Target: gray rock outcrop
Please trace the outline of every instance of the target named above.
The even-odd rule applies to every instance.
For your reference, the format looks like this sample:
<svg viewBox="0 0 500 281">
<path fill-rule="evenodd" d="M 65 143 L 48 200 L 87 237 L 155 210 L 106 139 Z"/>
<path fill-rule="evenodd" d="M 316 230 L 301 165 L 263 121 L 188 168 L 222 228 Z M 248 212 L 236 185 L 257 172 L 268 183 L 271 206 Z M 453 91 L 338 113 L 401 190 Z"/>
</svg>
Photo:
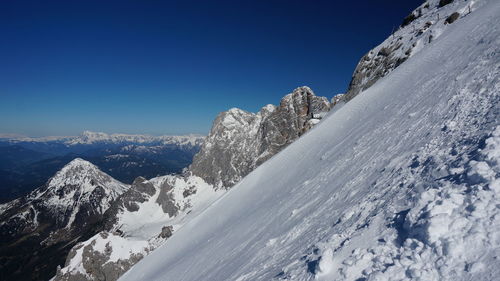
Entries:
<svg viewBox="0 0 500 281">
<path fill-rule="evenodd" d="M 407 16 L 398 30 L 397 30 L 383 42 L 378 46 L 374 48 L 361 58 L 355 69 L 346 94 L 343 98 L 345 102 L 349 101 L 361 92 L 369 88 L 379 80 L 384 77 L 422 49 L 426 45 L 431 44 L 444 30 L 446 26 L 458 19 L 460 15 L 459 11 L 463 6 L 451 0 L 428 0 Z"/>
<path fill-rule="evenodd" d="M 316 96 L 309 87 L 299 87 L 282 99 L 279 106 L 269 105 L 265 106 L 256 114 L 234 108 L 219 114 L 215 120 L 213 126 L 200 151 L 195 157 L 189 170 L 209 183 L 219 188 L 230 188 L 258 166 L 298 138 L 314 126 L 330 109 L 331 105 L 327 98 Z"/>
</svg>

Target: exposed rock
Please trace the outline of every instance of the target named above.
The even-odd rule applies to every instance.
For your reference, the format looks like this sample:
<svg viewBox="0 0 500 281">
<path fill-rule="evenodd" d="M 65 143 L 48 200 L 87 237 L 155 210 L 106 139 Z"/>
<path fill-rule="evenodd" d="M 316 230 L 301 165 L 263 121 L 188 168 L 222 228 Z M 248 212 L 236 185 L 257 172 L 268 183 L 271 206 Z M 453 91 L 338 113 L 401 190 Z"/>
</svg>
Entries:
<svg viewBox="0 0 500 281">
<path fill-rule="evenodd" d="M 138 204 L 146 201 L 148 197 L 153 195 L 156 190 L 152 184 L 142 177 L 138 177 L 133 183 L 130 188 L 120 199 L 126 209 L 130 211 L 136 211 L 139 209 Z"/>
<path fill-rule="evenodd" d="M 78 245 L 72 249 L 67 259 L 66 266 L 77 253 L 79 251 L 83 252 L 81 254 L 82 259 L 81 264 L 82 268 L 78 271 L 72 272 L 67 271 L 66 268 L 62 269 L 58 268 L 55 278 L 55 280 L 73 281 L 94 280 L 103 280 L 112 281 L 116 280 L 136 263 L 144 257 L 143 252 L 135 253 L 130 253 L 129 258 L 115 260 L 112 258 L 113 246 L 112 240 L 109 240 L 112 235 L 105 232 L 99 234 L 88 244 L 83 243 Z M 104 249 L 100 249 L 98 243 L 105 243 Z"/>
<path fill-rule="evenodd" d="M 413 12 L 411 13 L 406 17 L 404 19 L 401 25 L 401 27 L 404 27 L 408 25 L 416 19 L 418 18 L 418 15 L 417 15 Z"/>
<path fill-rule="evenodd" d="M 164 238 L 168 238 L 172 236 L 173 231 L 173 227 L 171 226 L 165 226 L 164 228 L 163 226 L 161 233 L 160 232 L 159 237 Z"/>
<path fill-rule="evenodd" d="M 445 24 L 450 24 L 457 20 L 460 16 L 460 13 L 456 12 L 455 12 L 452 14 L 447 18 L 446 17 Z"/>
<path fill-rule="evenodd" d="M 453 0 L 440 0 L 438 6 L 438 7 L 442 7 L 449 4 L 453 2 Z"/>
<path fill-rule="evenodd" d="M 54 275 L 57 265 L 62 264 L 71 247 L 79 241 L 87 239 L 96 233 L 96 227 L 101 221 L 104 215 L 116 198 L 128 189 L 127 185 L 120 183 L 101 171 L 97 167 L 86 161 L 77 158 L 63 168 L 43 186 L 35 190 L 26 196 L 8 203 L 0 215 L 0 259 L 2 266 L 2 280 L 39 280 L 48 279 Z"/>
<path fill-rule="evenodd" d="M 58 270 L 54 280 L 116 280 L 132 266 L 154 249 L 164 243 L 173 233 L 174 229 L 172 225 L 173 219 L 178 227 L 183 224 L 183 218 L 193 210 L 192 196 L 201 194 L 204 198 L 194 198 L 198 204 L 206 203 L 216 199 L 218 194 L 223 195 L 222 191 L 216 191 L 200 178 L 187 173 L 183 175 L 170 175 L 154 178 L 148 181 L 141 179 L 136 180 L 136 184 L 130 188 L 136 192 L 147 196 L 137 198 L 146 199 L 139 206 L 140 210 L 146 209 L 157 215 L 155 220 L 151 221 L 151 212 L 143 212 L 131 211 L 124 207 L 124 197 L 128 197 L 127 193 L 115 201 L 112 208 L 106 212 L 104 220 L 107 222 L 102 231 L 88 240 L 74 246 L 67 258 L 64 268 Z M 160 215 L 162 211 L 168 213 L 169 209 L 164 206 L 172 206 L 174 212 L 164 216 Z M 155 191 L 151 193 L 150 186 L 153 186 Z"/>
<path fill-rule="evenodd" d="M 179 210 L 175 203 L 175 199 L 172 194 L 173 193 L 168 192 L 172 189 L 172 187 L 167 180 L 164 184 L 163 184 L 158 197 L 156 201 L 161 207 L 164 213 L 168 214 L 171 218 L 172 217 L 176 216 Z"/>
<path fill-rule="evenodd" d="M 332 110 L 336 110 L 336 108 L 337 108 L 344 104 L 345 102 L 344 103 L 345 98 L 345 94 L 336 94 L 331 100 L 331 106 Z"/>
<path fill-rule="evenodd" d="M 345 102 L 349 101 L 361 92 L 367 89 L 407 60 L 421 50 L 425 45 L 430 44 L 442 33 L 442 27 L 435 24 L 439 19 L 439 15 L 445 11 L 447 14 L 452 7 L 443 7 L 453 2 L 453 0 L 430 0 L 414 10 L 411 14 L 404 19 L 400 29 L 395 32 L 388 38 L 378 46 L 368 52 L 358 63 L 350 81 L 346 95 L 343 97 Z M 445 23 L 451 23 L 457 19 L 459 15 L 456 11 L 451 16 L 446 19 Z"/>
<path fill-rule="evenodd" d="M 195 156 L 190 169 L 194 174 L 201 177 L 209 183 L 221 188 L 228 188 L 235 184 L 259 165 L 288 145 L 307 131 L 317 122 L 309 122 L 313 119 L 319 120 L 331 107 L 327 98 L 315 96 L 311 89 L 307 87 L 300 87 L 284 97 L 281 101 L 279 106 L 268 105 L 264 107 L 256 114 L 234 108 L 218 115 L 208 136 L 199 153 Z"/>
</svg>

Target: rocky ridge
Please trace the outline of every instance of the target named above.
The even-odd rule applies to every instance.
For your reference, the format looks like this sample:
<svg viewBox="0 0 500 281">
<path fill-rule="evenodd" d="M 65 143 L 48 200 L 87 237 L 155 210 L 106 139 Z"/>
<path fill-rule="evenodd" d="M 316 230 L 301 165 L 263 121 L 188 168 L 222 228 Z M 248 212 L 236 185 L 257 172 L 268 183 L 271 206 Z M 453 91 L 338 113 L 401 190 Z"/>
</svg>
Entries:
<svg viewBox="0 0 500 281">
<path fill-rule="evenodd" d="M 101 231 L 90 239 L 76 245 L 71 251 L 63 268 L 59 268 L 54 280 L 115 280 L 124 273 L 134 264 L 162 244 L 180 227 L 200 213 L 247 174 L 313 127 L 330 110 L 331 106 L 327 98 L 315 96 L 309 87 L 300 87 L 284 97 L 279 106 L 267 105 L 257 113 L 252 113 L 236 108 L 231 109 L 218 115 L 202 148 L 184 174 L 159 177 L 148 180 L 141 178 L 136 179 L 129 190 L 121 195 L 106 213 Z M 128 252 L 118 254 L 121 249 L 128 249 Z"/>
<path fill-rule="evenodd" d="M 104 214 L 118 197 L 127 190 L 129 186 L 117 181 L 89 162 L 78 158 L 69 163 L 55 175 L 43 186 L 25 196 L 0 206 L 0 237 L 3 242 L 0 251 L 3 280 L 17 280 L 42 279 L 50 273 L 77 241 L 86 239 L 95 233 L 96 224 L 100 223 Z M 45 258 L 49 256 L 55 256 L 48 262 Z M 33 249 L 37 250 L 37 254 L 33 256 Z"/>
<path fill-rule="evenodd" d="M 400 27 L 395 32 L 379 45 L 371 50 L 361 58 L 355 69 L 346 94 L 344 97 L 345 101 L 349 101 L 361 92 L 367 89 L 411 57 L 439 38 L 449 27 L 454 22 L 474 11 L 482 3 L 475 1 L 467 1 L 449 0 L 445 1 L 433 0 L 428 0 L 418 7 L 404 19 Z"/>
<path fill-rule="evenodd" d="M 122 144 L 126 143 L 141 144 L 173 145 L 186 146 L 199 146 L 203 142 L 204 136 L 194 134 L 186 135 L 169 135 L 157 136 L 147 135 L 125 134 L 118 134 L 120 133 L 110 134 L 100 132 L 84 131 L 78 136 L 56 136 L 35 138 L 29 137 L 10 135 L 0 135 L 0 139 L 6 140 L 12 143 L 27 142 L 39 143 L 42 142 L 54 142 L 61 143 L 68 146 L 82 145 L 99 144 L 105 143 L 108 144 Z"/>
<path fill-rule="evenodd" d="M 195 156 L 193 162 L 189 168 L 192 172 L 218 188 L 229 188 L 238 182 L 255 168 L 274 155 L 298 138 L 314 126 L 331 109 L 331 105 L 327 98 L 316 96 L 310 88 L 304 86 L 296 89 L 291 93 L 282 98 L 279 106 L 269 105 L 265 106 L 256 114 L 234 108 L 219 114 L 215 120 L 211 130 L 200 150 Z"/>
<path fill-rule="evenodd" d="M 56 275 L 53 280 L 116 280 L 132 266 L 153 250 L 164 243 L 173 233 L 191 218 L 197 215 L 223 194 L 223 190 L 218 191 L 198 177 L 186 174 L 182 176 L 174 175 L 169 175 L 147 180 L 140 177 L 134 182 L 129 190 L 121 196 L 105 215 L 103 230 L 86 241 L 77 244 L 69 253 L 64 268 L 58 268 Z"/>
</svg>

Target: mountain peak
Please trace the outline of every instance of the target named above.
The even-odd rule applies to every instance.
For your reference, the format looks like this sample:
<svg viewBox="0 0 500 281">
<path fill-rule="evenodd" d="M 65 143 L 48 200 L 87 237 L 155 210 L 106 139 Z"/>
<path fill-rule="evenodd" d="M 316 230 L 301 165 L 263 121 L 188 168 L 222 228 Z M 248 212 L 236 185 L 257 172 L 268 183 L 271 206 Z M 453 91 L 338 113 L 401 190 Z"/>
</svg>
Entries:
<svg viewBox="0 0 500 281">
<path fill-rule="evenodd" d="M 311 93 L 309 94 L 315 95 L 313 91 L 310 87 L 306 86 L 302 86 L 295 88 L 293 91 L 293 93 Z"/>
<path fill-rule="evenodd" d="M 90 192 L 97 186 L 112 186 L 117 188 L 116 192 L 121 192 L 125 189 L 124 185 L 114 179 L 110 176 L 103 172 L 96 166 L 90 162 L 80 158 L 75 158 L 55 174 L 47 183 L 49 189 L 55 190 L 72 188 L 78 186 L 82 192 Z"/>
<path fill-rule="evenodd" d="M 97 168 L 97 166 L 96 166 L 90 162 L 81 158 L 77 157 L 64 166 L 64 168 L 63 169 L 67 167 L 74 167 L 91 168 Z"/>
<path fill-rule="evenodd" d="M 266 105 L 256 114 L 236 108 L 232 108 L 219 114 L 214 122 L 210 133 L 200 151 L 195 157 L 190 168 L 195 175 L 199 176 L 209 183 L 216 186 L 229 188 L 236 183 L 256 167 L 285 147 L 308 130 L 322 118 L 331 108 L 329 100 L 325 97 L 315 96 L 312 90 L 306 86 L 301 86 L 282 98 L 279 106 Z"/>
</svg>

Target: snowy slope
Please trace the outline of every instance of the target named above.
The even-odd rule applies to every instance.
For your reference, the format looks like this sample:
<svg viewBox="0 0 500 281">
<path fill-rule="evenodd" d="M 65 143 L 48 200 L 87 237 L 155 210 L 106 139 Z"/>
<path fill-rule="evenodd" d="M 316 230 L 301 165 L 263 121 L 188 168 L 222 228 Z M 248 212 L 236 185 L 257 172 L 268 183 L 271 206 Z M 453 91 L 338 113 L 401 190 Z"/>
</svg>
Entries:
<svg viewBox="0 0 500 281">
<path fill-rule="evenodd" d="M 481 5 L 483 1 L 467 0 L 428 0 L 415 9 L 411 14 L 406 17 L 399 29 L 386 39 L 379 45 L 371 50 L 365 55 L 361 59 L 355 69 L 346 94 L 342 99 L 348 101 L 362 91 L 367 89 L 381 78 L 387 75 L 405 61 L 430 45 L 443 34 L 448 32 L 448 28 L 452 27 L 456 21 L 468 15 Z"/>
<path fill-rule="evenodd" d="M 136 178 L 129 189 L 116 200 L 103 219 L 105 226 L 91 238 L 74 246 L 70 252 L 63 268 L 58 269 L 54 281 L 65 280 L 95 279 L 116 280 L 134 264 L 162 244 L 188 221 L 195 217 L 221 196 L 238 181 L 256 167 L 299 137 L 319 122 L 331 107 L 327 98 L 315 96 L 311 89 L 305 86 L 297 88 L 291 93 L 282 98 L 279 106 L 267 105 L 256 114 L 233 108 L 218 115 L 209 134 L 206 139 L 202 148 L 193 161 L 192 165 L 181 175 L 170 175 L 154 178 L 149 181 L 142 177 Z M 100 139 L 100 132 L 95 136 L 88 132 L 90 139 Z"/>
<path fill-rule="evenodd" d="M 64 267 L 58 270 L 53 280 L 115 280 L 138 261 L 162 244 L 178 229 L 192 218 L 198 215 L 225 192 L 225 190 L 218 190 L 198 177 L 190 174 L 183 175 L 170 175 L 154 178 L 148 181 L 144 179 L 136 180 L 128 192 L 123 195 L 127 197 L 138 185 L 151 187 L 151 195 L 144 193 L 143 202 L 132 202 L 133 198 L 121 198 L 114 203 L 119 206 L 117 212 L 107 214 L 107 221 L 113 223 L 86 241 L 79 243 L 73 247 L 69 254 Z M 136 207 L 129 210 L 124 206 L 129 206 L 134 203 Z"/>
<path fill-rule="evenodd" d="M 495 0 L 476 2 L 476 10 L 458 20 L 444 33 L 370 88 L 330 115 L 319 125 L 254 171 L 201 214 L 182 227 L 163 245 L 132 268 L 120 280 L 405 280 L 494 280 L 500 273 L 500 211 L 500 192 L 498 175 L 500 171 L 500 133 L 498 116 L 500 112 L 500 2 Z"/>
</svg>

